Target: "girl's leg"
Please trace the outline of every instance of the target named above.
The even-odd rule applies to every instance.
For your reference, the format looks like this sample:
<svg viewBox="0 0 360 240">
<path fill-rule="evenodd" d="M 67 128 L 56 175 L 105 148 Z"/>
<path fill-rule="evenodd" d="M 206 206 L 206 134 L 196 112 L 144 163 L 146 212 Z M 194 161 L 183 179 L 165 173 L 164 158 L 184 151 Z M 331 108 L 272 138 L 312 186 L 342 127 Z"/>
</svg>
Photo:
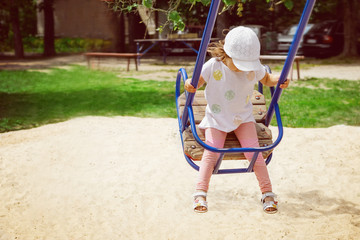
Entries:
<svg viewBox="0 0 360 240">
<path fill-rule="evenodd" d="M 199 176 L 198 181 L 196 185 L 196 189 L 198 190 L 202 190 L 206 192 L 208 191 L 209 184 L 211 176 L 218 159 L 220 155 L 219 153 L 213 152 L 210 151 L 205 149 L 202 158 L 199 171 Z M 206 140 L 205 143 L 213 147 L 219 148 L 223 148 L 227 133 L 213 128 L 207 128 L 205 131 L 205 136 Z"/>
<path fill-rule="evenodd" d="M 242 147 L 247 148 L 259 147 L 259 144 L 255 124 L 254 122 L 248 122 L 242 124 L 234 131 Z M 272 192 L 272 186 L 264 159 L 260 152 L 254 165 L 254 171 L 258 181 L 262 193 L 268 192 Z M 246 158 L 251 162 L 254 152 L 248 152 L 244 153 Z"/>
</svg>

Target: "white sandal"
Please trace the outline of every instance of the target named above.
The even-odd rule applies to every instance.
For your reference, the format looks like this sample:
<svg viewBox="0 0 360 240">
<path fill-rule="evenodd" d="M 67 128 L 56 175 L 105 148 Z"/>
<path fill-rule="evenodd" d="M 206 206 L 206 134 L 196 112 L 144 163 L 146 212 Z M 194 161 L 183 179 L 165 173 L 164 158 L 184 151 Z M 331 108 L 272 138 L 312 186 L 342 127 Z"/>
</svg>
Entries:
<svg viewBox="0 0 360 240">
<path fill-rule="evenodd" d="M 267 197 L 271 197 L 275 199 L 276 195 L 272 192 L 267 192 L 263 194 L 262 195 L 261 201 L 263 205 L 263 211 L 269 214 L 273 214 L 277 212 L 278 210 L 277 201 L 269 201 L 265 202 L 265 198 Z M 275 209 L 273 210 L 267 210 L 271 208 Z"/>
<path fill-rule="evenodd" d="M 197 199 L 199 198 L 197 197 L 204 197 L 206 200 L 207 194 L 205 191 L 198 191 L 193 194 L 194 199 L 193 206 L 194 211 L 198 213 L 204 213 L 208 211 L 208 208 L 207 201 Z M 206 209 L 204 210 L 198 210 L 199 207 L 202 207 Z"/>
</svg>

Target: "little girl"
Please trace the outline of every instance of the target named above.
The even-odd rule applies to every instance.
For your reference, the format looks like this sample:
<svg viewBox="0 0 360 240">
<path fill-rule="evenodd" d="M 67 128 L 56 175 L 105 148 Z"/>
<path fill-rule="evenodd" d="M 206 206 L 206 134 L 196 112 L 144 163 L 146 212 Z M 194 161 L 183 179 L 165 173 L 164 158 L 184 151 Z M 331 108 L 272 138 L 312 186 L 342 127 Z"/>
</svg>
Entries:
<svg viewBox="0 0 360 240">
<path fill-rule="evenodd" d="M 205 96 L 207 101 L 207 105 L 204 119 L 199 125 L 200 129 L 205 129 L 205 142 L 209 145 L 216 148 L 223 148 L 226 136 L 228 132 L 234 131 L 242 147 L 247 148 L 259 147 L 254 118 L 252 112 L 252 104 L 250 100 L 254 89 L 255 84 L 259 81 L 266 86 L 275 86 L 279 80 L 279 76 L 274 76 L 266 72 L 259 59 L 260 53 L 260 43 L 255 33 L 249 28 L 240 26 L 233 29 L 226 35 L 225 40 L 211 45 L 208 50 L 212 58 L 203 65 L 202 72 L 198 82 L 197 88 L 191 85 L 191 78 L 185 82 L 185 89 L 189 92 L 193 93 L 206 82 Z M 205 149 L 202 158 L 199 171 L 199 177 L 196 187 L 196 191 L 194 195 L 193 211 L 201 213 L 207 212 L 208 208 L 206 198 L 211 176 L 217 161 L 219 154 Z M 259 154 L 254 166 L 254 171 L 258 181 L 262 195 L 263 210 L 267 213 L 277 213 L 277 203 L 274 199 L 275 195 L 272 191 L 272 187 L 265 162 L 262 154 Z M 253 152 L 244 153 L 249 162 L 252 158 Z M 281 88 L 286 88 L 290 82 L 287 79 L 285 83 L 280 85 Z"/>
</svg>

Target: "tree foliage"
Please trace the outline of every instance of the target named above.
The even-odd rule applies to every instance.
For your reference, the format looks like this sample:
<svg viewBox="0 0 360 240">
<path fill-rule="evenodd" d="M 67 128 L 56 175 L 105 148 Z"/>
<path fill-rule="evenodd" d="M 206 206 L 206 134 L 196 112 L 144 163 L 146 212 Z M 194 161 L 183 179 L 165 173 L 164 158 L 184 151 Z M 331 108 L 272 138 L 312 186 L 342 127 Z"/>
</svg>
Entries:
<svg viewBox="0 0 360 240">
<path fill-rule="evenodd" d="M 139 6 L 142 5 L 147 8 L 151 12 L 164 12 L 167 16 L 167 21 L 162 25 L 171 25 L 174 30 L 184 30 L 185 24 L 184 15 L 194 9 L 197 5 L 208 6 L 211 2 L 211 0 L 173 0 L 167 1 L 167 7 L 166 9 L 158 7 L 162 1 L 160 0 L 157 1 L 153 0 L 142 0 L 141 2 L 132 0 L 108 0 L 109 7 L 115 11 L 126 12 L 136 12 Z M 220 14 L 229 11 L 235 11 L 237 16 L 241 17 L 244 9 L 244 4 L 252 2 L 252 0 L 222 0 L 223 6 L 221 10 Z M 280 0 L 276 2 L 273 0 L 260 0 L 267 5 L 269 10 L 273 10 L 274 6 L 277 5 L 283 4 L 287 9 L 291 10 L 294 5 L 293 0 Z M 157 30 L 162 31 L 163 26 Z"/>
<path fill-rule="evenodd" d="M 358 0 L 329 0 L 325 1 L 317 1 L 315 5 L 311 19 L 312 23 L 332 19 L 337 19 L 344 22 L 345 30 L 344 34 L 345 38 L 345 42 L 344 51 L 342 55 L 347 56 L 352 56 L 357 55 L 356 47 L 357 43 L 357 27 L 359 16 L 358 9 L 359 5 Z M 270 22 L 270 28 L 274 31 L 274 25 L 278 27 L 278 31 L 282 26 L 289 26 L 298 23 L 299 19 L 293 15 L 301 16 L 306 1 L 282 0 L 222 0 L 223 4 L 223 8 L 220 13 L 229 12 L 236 13 L 236 17 L 241 17 L 246 10 L 245 4 L 248 6 L 257 1 L 258 7 L 260 2 L 267 5 L 267 9 L 274 12 L 278 7 L 283 9 L 275 13 L 277 14 L 268 14 L 274 19 L 265 21 Z M 174 30 L 184 30 L 185 24 L 184 16 L 199 3 L 204 6 L 208 6 L 212 0 L 172 0 L 168 1 L 168 9 L 162 9 L 157 7 L 157 2 L 162 2 L 159 0 L 142 0 L 142 3 L 132 0 L 111 0 L 110 6 L 116 11 L 136 11 L 139 4 L 145 6 L 150 12 L 154 12 L 158 11 L 166 13 L 168 17 L 167 22 L 163 25 L 171 25 Z M 258 8 L 249 15 L 265 14 L 264 11 L 256 11 Z M 255 16 L 259 19 L 267 19 L 263 16 Z M 162 31 L 163 26 L 157 30 Z M 180 7 L 187 4 L 186 8 Z"/>
<path fill-rule="evenodd" d="M 222 0 L 222 9 L 220 9 L 220 15 L 233 25 L 246 24 L 260 24 L 268 27 L 273 31 L 278 31 L 298 22 L 306 1 L 282 0 Z M 161 12 L 167 15 L 166 22 L 161 23 L 157 30 L 161 32 L 164 26 L 168 25 L 175 30 L 183 30 L 188 24 L 199 25 L 203 25 L 206 20 L 208 7 L 212 0 L 101 0 L 108 3 L 108 6 L 116 12 L 131 13 L 137 12 L 139 6 L 147 8 L 150 13 Z M 17 56 L 21 56 L 22 37 L 30 36 L 36 34 L 36 18 L 37 0 L 12 0 L 10 1 L 0 0 L 0 46 L 13 46 Z M 337 19 L 344 22 L 345 30 L 345 46 L 343 56 L 349 56 L 356 55 L 357 33 L 357 29 L 360 18 L 360 12 L 358 11 L 360 4 L 359 0 L 332 0 L 322 1 L 318 0 L 315 5 L 310 21 L 313 23 L 331 19 Z M 51 43 L 54 38 L 50 36 L 49 41 L 49 55 L 53 54 Z M 50 27 L 50 31 L 54 23 L 46 21 Z M 55 0 L 41 0 L 40 2 L 52 2 Z M 1 51 L 7 51 L 10 49 L 1 47 Z"/>
</svg>

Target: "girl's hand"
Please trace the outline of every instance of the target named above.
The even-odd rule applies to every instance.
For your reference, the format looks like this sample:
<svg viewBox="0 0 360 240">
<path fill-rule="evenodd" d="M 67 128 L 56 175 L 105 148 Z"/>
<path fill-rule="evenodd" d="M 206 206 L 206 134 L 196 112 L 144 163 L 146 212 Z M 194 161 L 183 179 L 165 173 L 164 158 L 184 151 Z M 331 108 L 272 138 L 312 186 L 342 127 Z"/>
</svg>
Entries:
<svg viewBox="0 0 360 240">
<path fill-rule="evenodd" d="M 194 93 L 196 92 L 196 88 L 192 86 L 190 77 L 189 79 L 186 80 L 185 83 L 184 87 L 186 91 L 191 92 L 189 93 Z"/>
<path fill-rule="evenodd" d="M 288 80 L 287 78 L 284 83 L 280 85 L 280 88 L 284 89 L 287 88 L 290 82 L 289 78 Z"/>
<path fill-rule="evenodd" d="M 290 82 L 289 78 L 288 80 L 287 78 L 284 83 L 280 85 L 280 88 L 284 89 L 287 88 Z"/>
<path fill-rule="evenodd" d="M 270 85 L 276 86 L 279 80 L 280 76 L 276 75 L 270 75 L 270 82 L 273 82 Z M 280 88 L 284 89 L 288 87 L 290 82 L 290 79 L 286 79 L 284 83 L 280 85 Z"/>
<path fill-rule="evenodd" d="M 260 82 L 266 86 L 272 87 L 277 86 L 280 76 L 266 73 L 264 77 Z M 287 78 L 284 83 L 280 85 L 280 88 L 287 88 L 290 82 L 289 78 L 288 80 Z"/>
</svg>

